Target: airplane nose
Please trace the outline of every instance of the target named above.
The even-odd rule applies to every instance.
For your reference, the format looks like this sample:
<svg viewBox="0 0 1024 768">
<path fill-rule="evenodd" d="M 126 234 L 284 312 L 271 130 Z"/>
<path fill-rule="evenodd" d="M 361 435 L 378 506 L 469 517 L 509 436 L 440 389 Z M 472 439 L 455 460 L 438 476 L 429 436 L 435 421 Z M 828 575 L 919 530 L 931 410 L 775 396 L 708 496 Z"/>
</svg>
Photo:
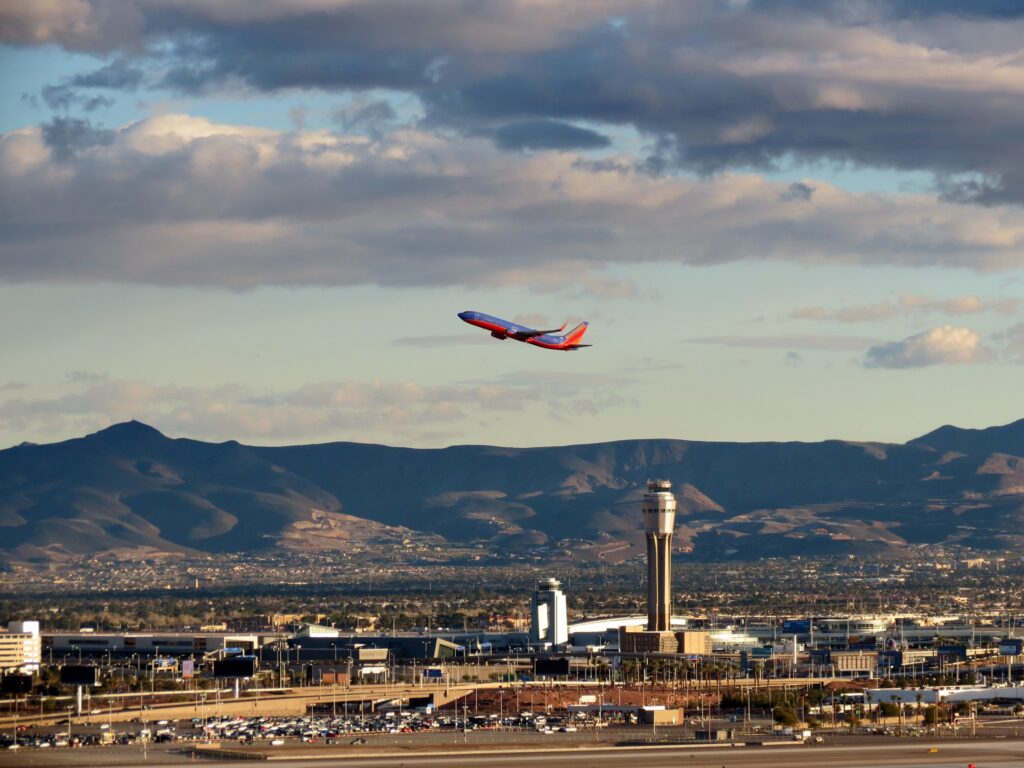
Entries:
<svg viewBox="0 0 1024 768">
<path fill-rule="evenodd" d="M 470 312 L 469 311 L 466 311 L 458 313 L 458 317 L 463 320 L 467 320 L 470 314 Z"/>
</svg>

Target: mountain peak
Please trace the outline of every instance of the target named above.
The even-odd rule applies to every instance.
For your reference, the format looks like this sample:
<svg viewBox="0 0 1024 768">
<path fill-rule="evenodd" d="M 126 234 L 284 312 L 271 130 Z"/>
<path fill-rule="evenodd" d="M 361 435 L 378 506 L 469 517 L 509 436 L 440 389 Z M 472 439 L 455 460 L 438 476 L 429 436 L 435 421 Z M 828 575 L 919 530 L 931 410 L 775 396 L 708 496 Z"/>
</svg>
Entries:
<svg viewBox="0 0 1024 768">
<path fill-rule="evenodd" d="M 129 421 L 114 424 L 91 435 L 93 437 L 98 437 L 122 439 L 128 438 L 135 439 L 157 437 L 165 437 L 162 433 L 155 428 L 137 420 L 133 419 Z"/>
<path fill-rule="evenodd" d="M 1007 424 L 978 429 L 963 428 L 948 424 L 912 440 L 907 444 L 925 445 L 940 450 L 1001 452 L 1019 455 L 1024 451 L 1024 418 Z"/>
</svg>

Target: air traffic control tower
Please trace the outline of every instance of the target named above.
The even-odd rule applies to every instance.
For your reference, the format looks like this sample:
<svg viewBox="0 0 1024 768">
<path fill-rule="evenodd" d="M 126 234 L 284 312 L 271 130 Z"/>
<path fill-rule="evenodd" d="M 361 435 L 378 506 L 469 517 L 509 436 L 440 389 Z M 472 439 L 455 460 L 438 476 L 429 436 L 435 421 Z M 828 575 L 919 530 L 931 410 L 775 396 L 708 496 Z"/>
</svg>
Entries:
<svg viewBox="0 0 1024 768">
<path fill-rule="evenodd" d="M 627 653 L 654 652 L 676 652 L 678 647 L 677 635 L 671 630 L 671 568 L 672 538 L 675 522 L 676 500 L 671 490 L 671 483 L 666 480 L 650 480 L 642 500 L 642 514 L 647 544 L 648 570 L 648 618 L 646 630 L 641 630 L 637 627 L 624 627 L 620 629 L 619 638 L 620 650 Z"/>
<path fill-rule="evenodd" d="M 676 501 L 671 489 L 671 483 L 665 479 L 648 481 L 647 491 L 642 499 L 642 513 L 647 543 L 648 575 L 648 613 L 647 632 L 668 632 L 671 628 L 671 567 L 672 537 L 675 523 Z"/>
</svg>

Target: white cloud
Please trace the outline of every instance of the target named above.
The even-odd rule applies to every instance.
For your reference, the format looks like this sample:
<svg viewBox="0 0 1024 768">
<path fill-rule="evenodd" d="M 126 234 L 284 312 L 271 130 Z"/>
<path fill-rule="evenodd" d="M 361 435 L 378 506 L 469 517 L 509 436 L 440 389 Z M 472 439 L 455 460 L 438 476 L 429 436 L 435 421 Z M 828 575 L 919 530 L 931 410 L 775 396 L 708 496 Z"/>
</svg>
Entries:
<svg viewBox="0 0 1024 768">
<path fill-rule="evenodd" d="M 901 341 L 883 344 L 869 348 L 864 363 L 867 368 L 911 368 L 935 365 L 977 363 L 991 359 L 991 352 L 982 344 L 979 334 L 967 328 L 942 325 L 909 337 Z"/>
<path fill-rule="evenodd" d="M 793 319 L 827 320 L 846 323 L 869 322 L 916 314 L 940 314 L 953 317 L 957 316 L 993 312 L 1012 315 L 1021 305 L 1021 300 L 1009 297 L 985 299 L 974 296 L 955 297 L 944 299 L 939 299 L 915 295 L 905 295 L 894 301 L 883 301 L 875 304 L 844 307 L 831 311 L 819 306 L 804 307 L 795 310 L 788 315 Z"/>
</svg>

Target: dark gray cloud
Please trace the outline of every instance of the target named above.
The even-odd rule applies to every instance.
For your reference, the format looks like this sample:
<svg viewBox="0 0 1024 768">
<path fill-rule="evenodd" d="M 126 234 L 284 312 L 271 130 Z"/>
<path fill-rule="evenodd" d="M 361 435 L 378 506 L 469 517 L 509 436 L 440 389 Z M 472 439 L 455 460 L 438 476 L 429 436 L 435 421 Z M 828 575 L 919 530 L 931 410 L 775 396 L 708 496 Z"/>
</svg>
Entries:
<svg viewBox="0 0 1024 768">
<path fill-rule="evenodd" d="M 815 190 L 813 186 L 800 182 L 794 182 L 780 195 L 780 199 L 787 201 L 809 201 Z"/>
<path fill-rule="evenodd" d="M 797 10 L 803 13 L 842 18 L 847 21 L 865 22 L 883 19 L 893 20 L 916 19 L 948 15 L 966 18 L 1016 18 L 1024 16 L 1024 6 L 1017 0 L 859 0 L 855 3 L 848 0 L 753 0 L 750 5 L 764 11 Z"/>
<path fill-rule="evenodd" d="M 558 121 L 546 120 L 534 120 L 511 123 L 497 128 L 494 133 L 495 141 L 501 148 L 514 150 L 533 149 L 590 149 L 607 147 L 611 144 L 607 137 L 594 131 Z"/>
<path fill-rule="evenodd" d="M 144 75 L 143 70 L 123 58 L 119 58 L 95 70 L 70 77 L 68 84 L 74 87 L 87 88 L 104 88 L 131 91 L 136 89 L 143 83 Z"/>
<path fill-rule="evenodd" d="M 397 116 L 393 108 L 387 101 L 377 100 L 357 99 L 338 108 L 333 115 L 334 122 L 345 131 L 358 131 L 373 135 L 380 135 L 385 127 L 396 120 Z"/>
<path fill-rule="evenodd" d="M 143 66 L 163 85 L 188 94 L 246 87 L 267 92 L 292 88 L 343 91 L 385 88 L 417 95 L 425 107 L 427 124 L 493 138 L 509 149 L 603 146 L 602 132 L 578 128 L 573 123 L 632 127 L 651 139 L 650 169 L 683 167 L 710 174 L 737 167 L 766 169 L 793 162 L 837 161 L 886 169 L 933 172 L 948 200 L 995 205 L 1024 202 L 1024 68 L 1019 55 L 1024 28 L 1022 5 L 1011 0 L 977 2 L 886 0 L 723 3 L 713 2 L 504 3 L 471 5 L 455 0 L 425 4 L 405 0 L 344 2 L 333 7 L 320 2 L 214 4 L 158 0 L 144 5 L 108 0 L 85 0 L 0 11 L 3 39 L 18 44 L 57 43 L 74 50 L 119 51 L 119 58 L 88 76 L 75 87 L 135 88 L 143 81 Z"/>
<path fill-rule="evenodd" d="M 67 112 L 73 108 L 78 108 L 88 112 L 112 106 L 115 102 L 111 96 L 90 94 L 88 89 L 107 89 L 130 92 L 135 90 L 142 84 L 144 76 L 142 69 L 129 63 L 124 59 L 117 59 L 97 69 L 68 78 L 59 84 L 45 86 L 40 93 L 42 99 L 51 110 Z"/>
<path fill-rule="evenodd" d="M 100 95 L 91 96 L 81 93 L 76 89 L 66 85 L 47 86 L 42 89 L 41 94 L 43 100 L 51 110 L 67 112 L 73 108 L 79 108 L 89 113 L 101 108 L 107 108 L 114 105 L 115 100 L 108 96 Z"/>
<path fill-rule="evenodd" d="M 69 117 L 56 117 L 41 126 L 42 138 L 53 152 L 56 159 L 63 161 L 71 159 L 77 152 L 99 145 L 107 145 L 113 142 L 114 131 L 95 127 L 87 120 Z"/>
</svg>

